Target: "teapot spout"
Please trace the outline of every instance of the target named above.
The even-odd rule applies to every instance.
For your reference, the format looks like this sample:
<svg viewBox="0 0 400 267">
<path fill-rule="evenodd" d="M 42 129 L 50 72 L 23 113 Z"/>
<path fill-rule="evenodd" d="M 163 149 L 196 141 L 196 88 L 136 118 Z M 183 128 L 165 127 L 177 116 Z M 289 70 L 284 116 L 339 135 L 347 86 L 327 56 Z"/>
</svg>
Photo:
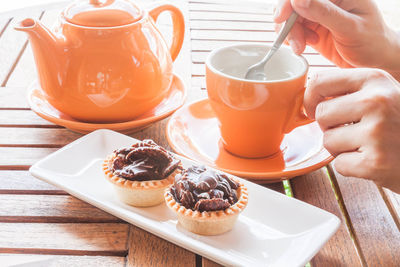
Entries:
<svg viewBox="0 0 400 267">
<path fill-rule="evenodd" d="M 26 32 L 29 36 L 29 38 L 34 46 L 36 42 L 39 45 L 45 46 L 49 48 L 51 47 L 56 48 L 57 43 L 58 40 L 54 34 L 48 29 L 38 21 L 35 20 L 31 18 L 28 18 L 21 21 L 16 25 L 14 27 L 15 30 L 20 31 Z"/>
<path fill-rule="evenodd" d="M 14 27 L 15 30 L 22 31 L 26 32 L 33 31 L 36 26 L 37 28 L 37 23 L 34 19 L 30 18 L 28 18 L 21 21 L 16 25 Z"/>
<path fill-rule="evenodd" d="M 26 32 L 28 35 L 33 52 L 38 72 L 40 82 L 49 81 L 56 82 L 58 75 L 63 72 L 65 60 L 65 40 L 58 38 L 52 32 L 38 21 L 31 18 L 28 18 L 23 20 L 14 26 L 14 30 Z"/>
</svg>

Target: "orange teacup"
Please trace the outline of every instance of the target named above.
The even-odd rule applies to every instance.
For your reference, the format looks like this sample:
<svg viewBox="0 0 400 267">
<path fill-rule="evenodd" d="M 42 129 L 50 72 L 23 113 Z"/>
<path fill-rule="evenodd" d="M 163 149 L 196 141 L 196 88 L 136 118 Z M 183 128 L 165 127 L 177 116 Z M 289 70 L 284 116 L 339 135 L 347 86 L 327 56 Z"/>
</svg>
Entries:
<svg viewBox="0 0 400 267">
<path fill-rule="evenodd" d="M 280 146 L 285 134 L 297 127 L 312 122 L 303 112 L 303 99 L 308 68 L 308 62 L 301 56 L 295 55 L 288 47 L 281 47 L 265 66 L 265 72 L 268 77 L 267 81 L 245 80 L 244 76 L 249 66 L 261 60 L 271 46 L 262 44 L 239 44 L 220 48 L 211 52 L 206 61 L 206 76 L 207 90 L 211 105 L 218 119 L 222 138 L 222 142 L 226 150 L 238 156 L 249 158 L 258 158 L 272 155 L 280 151 Z"/>
</svg>

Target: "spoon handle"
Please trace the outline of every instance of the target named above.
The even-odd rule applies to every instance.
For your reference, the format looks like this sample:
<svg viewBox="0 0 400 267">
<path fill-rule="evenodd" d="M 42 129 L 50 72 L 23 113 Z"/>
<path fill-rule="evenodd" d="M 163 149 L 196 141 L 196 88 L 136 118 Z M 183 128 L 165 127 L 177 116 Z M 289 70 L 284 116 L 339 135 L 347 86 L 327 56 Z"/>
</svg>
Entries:
<svg viewBox="0 0 400 267">
<path fill-rule="evenodd" d="M 298 15 L 294 10 L 280 31 L 277 38 L 274 42 L 271 48 L 268 52 L 266 56 L 258 63 L 252 66 L 262 66 L 266 64 L 266 63 L 274 54 L 280 47 L 286 38 L 288 34 L 292 28 L 298 16 Z"/>
<path fill-rule="evenodd" d="M 274 42 L 271 48 L 263 59 L 257 63 L 253 65 L 248 68 L 245 77 L 246 79 L 265 80 L 266 76 L 263 72 L 264 68 L 264 66 L 266 63 L 274 54 L 280 47 L 286 38 L 288 34 L 292 28 L 298 16 L 294 11 L 292 13 L 280 31 L 277 38 Z"/>
<path fill-rule="evenodd" d="M 277 38 L 273 44 L 271 50 L 278 50 L 286 38 L 294 24 L 298 16 L 298 15 L 294 10 L 280 31 Z"/>
</svg>

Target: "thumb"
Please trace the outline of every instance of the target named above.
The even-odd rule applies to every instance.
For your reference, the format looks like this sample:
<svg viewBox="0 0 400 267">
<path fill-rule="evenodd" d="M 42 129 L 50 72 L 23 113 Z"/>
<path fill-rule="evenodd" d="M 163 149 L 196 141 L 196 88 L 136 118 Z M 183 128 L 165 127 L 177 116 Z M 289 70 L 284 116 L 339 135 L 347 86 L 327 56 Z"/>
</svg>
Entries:
<svg viewBox="0 0 400 267">
<path fill-rule="evenodd" d="M 302 17 L 311 21 L 316 22 L 322 25 L 332 31 L 342 32 L 342 33 L 347 31 L 350 32 L 355 30 L 351 26 L 355 20 L 354 19 L 354 15 L 341 8 L 329 0 L 291 0 L 292 8 Z"/>
</svg>

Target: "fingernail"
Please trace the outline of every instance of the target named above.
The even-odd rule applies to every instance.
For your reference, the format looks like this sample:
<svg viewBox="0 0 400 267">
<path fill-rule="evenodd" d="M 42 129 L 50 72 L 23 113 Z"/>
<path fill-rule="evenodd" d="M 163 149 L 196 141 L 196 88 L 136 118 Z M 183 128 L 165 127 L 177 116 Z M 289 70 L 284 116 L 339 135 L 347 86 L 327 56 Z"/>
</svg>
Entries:
<svg viewBox="0 0 400 267">
<path fill-rule="evenodd" d="M 312 0 L 296 0 L 298 1 L 294 1 L 295 5 L 298 7 L 302 8 L 306 8 L 310 7 L 311 1 Z"/>
<path fill-rule="evenodd" d="M 291 46 L 293 51 L 297 54 L 299 53 L 300 49 L 300 43 L 299 45 L 298 41 L 290 39 L 291 40 L 288 40 L 290 46 Z"/>
</svg>

